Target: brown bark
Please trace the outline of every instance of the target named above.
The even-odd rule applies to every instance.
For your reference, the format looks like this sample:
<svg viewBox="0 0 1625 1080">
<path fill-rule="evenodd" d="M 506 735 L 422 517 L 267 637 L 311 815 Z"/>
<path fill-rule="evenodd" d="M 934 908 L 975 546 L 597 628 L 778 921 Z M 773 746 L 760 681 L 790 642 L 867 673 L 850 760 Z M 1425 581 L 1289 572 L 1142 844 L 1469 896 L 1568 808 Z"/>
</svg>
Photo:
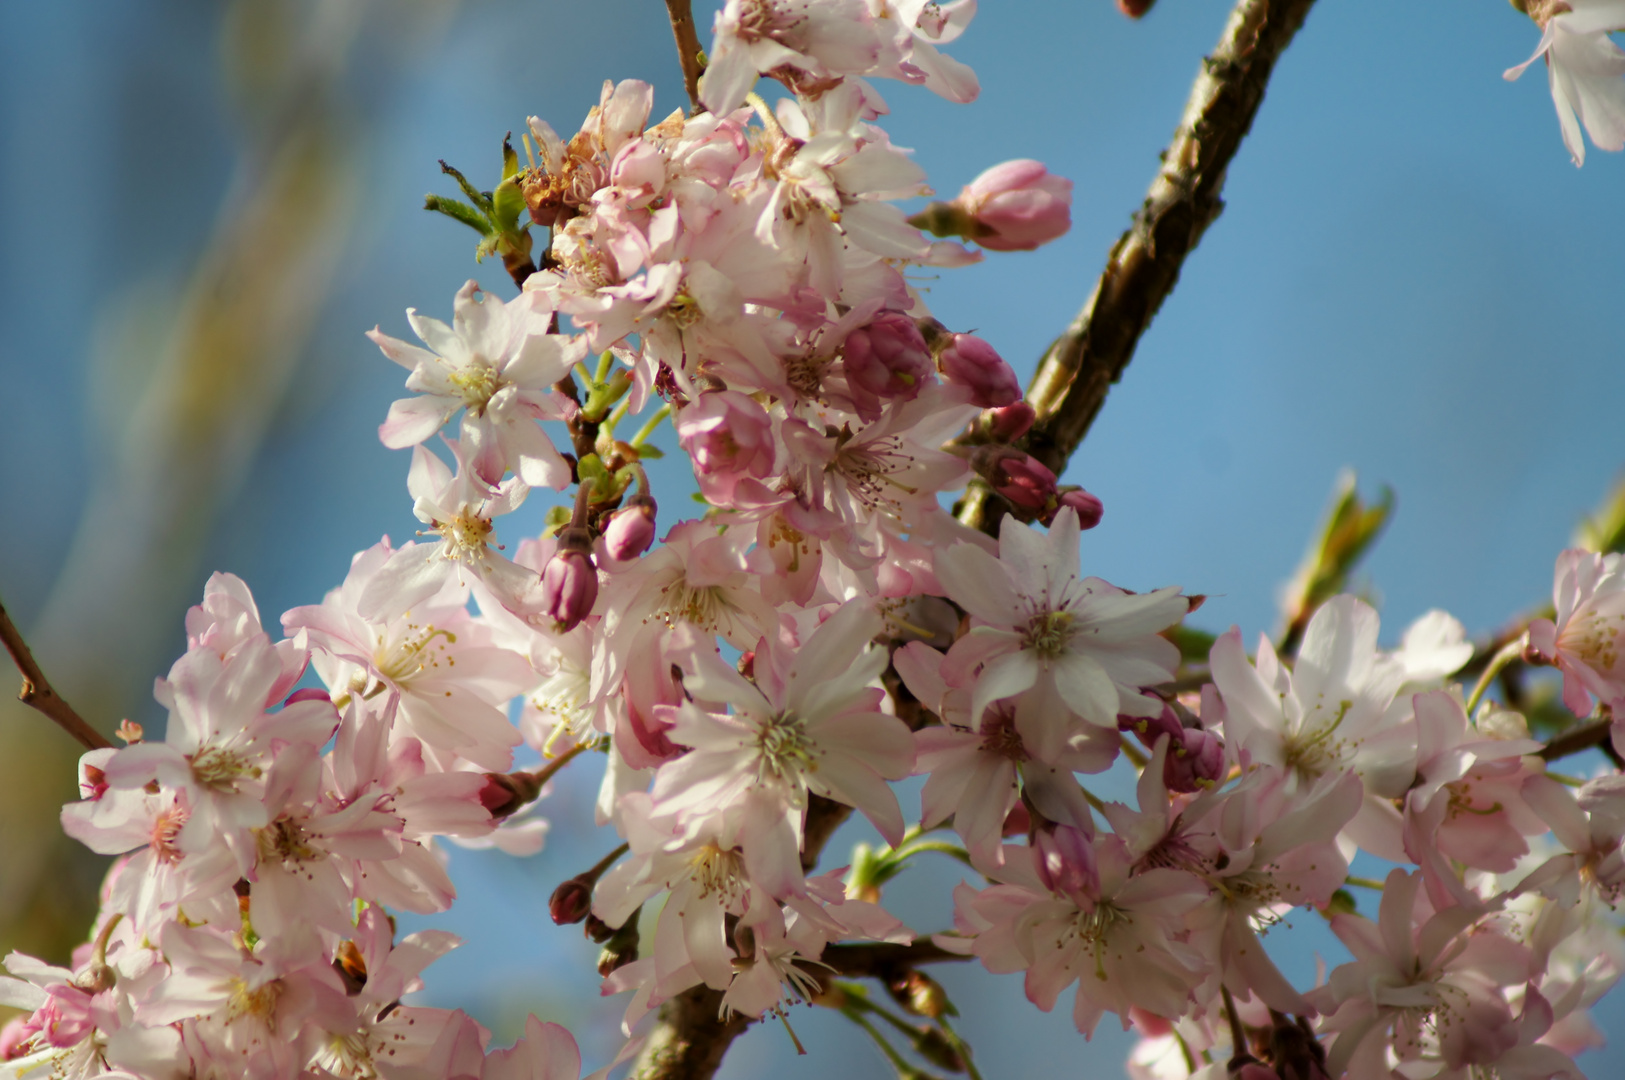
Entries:
<svg viewBox="0 0 1625 1080">
<path fill-rule="evenodd" d="M 1221 193 L 1226 171 L 1260 107 L 1275 62 L 1301 26 L 1314 0 L 1239 0 L 1216 49 L 1203 63 L 1179 126 L 1139 212 L 1112 249 L 1093 292 L 1069 327 L 1048 349 L 1026 394 L 1038 418 L 1019 445 L 1059 475 L 1089 430 L 1112 385 L 1121 378 L 1142 335 L 1177 282 L 1184 261 L 1223 208 Z M 958 512 L 965 522 L 993 533 L 1002 515 L 1001 500 L 979 483 L 969 491 Z"/>
<path fill-rule="evenodd" d="M 701 112 L 698 83 L 703 70 L 700 60 L 702 50 L 692 12 L 691 0 L 665 0 L 682 69 L 685 87 L 694 111 Z"/>
</svg>

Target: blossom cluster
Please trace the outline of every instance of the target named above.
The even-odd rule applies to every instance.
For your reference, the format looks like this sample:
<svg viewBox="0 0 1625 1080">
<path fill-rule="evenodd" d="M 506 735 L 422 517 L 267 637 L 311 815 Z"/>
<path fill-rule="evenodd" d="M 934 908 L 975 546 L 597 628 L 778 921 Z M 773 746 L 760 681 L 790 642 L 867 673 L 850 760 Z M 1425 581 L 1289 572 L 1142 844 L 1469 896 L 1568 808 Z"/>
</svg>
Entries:
<svg viewBox="0 0 1625 1080">
<path fill-rule="evenodd" d="M 1230 630 L 1194 669 L 1175 638 L 1200 599 L 1171 586 L 1136 593 L 1083 573 L 1079 535 L 1102 521 L 1102 504 L 1014 445 L 1035 417 L 996 347 L 935 318 L 909 274 L 966 263 L 1053 240 L 1068 228 L 1071 185 L 1031 160 L 991 167 L 954 199 L 909 215 L 899 203 L 930 194 L 923 172 L 878 124 L 888 107 L 870 79 L 896 79 L 968 102 L 976 76 L 941 50 L 971 21 L 975 0 L 730 0 L 719 14 L 696 109 L 650 123 L 653 89 L 637 80 L 605 85 L 599 103 L 568 141 L 532 117 L 535 159 L 503 180 L 549 242 L 513 300 L 465 285 L 448 322 L 408 311 L 418 346 L 374 330 L 371 339 L 410 375 L 378 432 L 385 446 L 412 451 L 407 481 L 419 538 L 365 549 L 323 602 L 287 611 L 273 639 L 242 581 L 217 574 L 187 619 L 189 647 L 156 690 L 170 720 L 162 742 L 127 724 L 124 747 L 87 753 L 64 829 L 114 862 L 92 938 L 67 970 L 12 954 L 0 1001 L 29 1011 L 0 1035 L 0 1076 L 578 1077 L 581 1058 L 568 1032 L 536 1019 L 508 1051 L 463 1012 L 402 1004 L 456 939 L 433 929 L 397 938 L 390 912 L 439 913 L 455 899 L 439 839 L 534 854 L 548 826 L 530 812 L 548 777 L 578 757 L 604 762 L 596 818 L 624 843 L 552 896 L 551 915 L 600 937 L 605 994 L 627 993 L 625 1060 L 662 1004 L 698 986 L 714 991 L 723 1012 L 757 1018 L 827 995 L 826 948 L 840 942 L 913 943 L 867 865 L 817 872 L 828 829 L 856 810 L 888 842 L 895 867 L 924 833 L 951 828 L 982 885 L 964 883 L 937 947 L 1025 977 L 1027 997 L 1046 1011 L 1075 983 L 1073 1018 L 1087 1036 L 1108 1011 L 1143 1034 L 1130 1069 L 1140 1077 L 1578 1076 L 1571 1056 L 1599 1038 L 1586 1013 L 1625 963 L 1608 915 L 1625 885 L 1625 786 L 1616 775 L 1569 783 L 1549 770 L 1521 717 L 1449 682 L 1475 655 L 1459 622 L 1436 611 L 1383 650 L 1375 610 L 1351 595 L 1321 605 L 1292 657 Z M 1618 555 L 1562 554 L 1552 612 L 1516 642 L 1527 662 L 1557 667 L 1570 711 L 1625 718 L 1625 569 Z M 1354 958 L 1312 987 L 1297 987 L 1273 963 L 1264 941 L 1295 907 L 1323 913 Z M 668 526 L 644 466 L 668 421 L 706 508 Z M 503 548 L 496 528 L 536 488 L 571 491 L 542 534 Z M 1393 863 L 1373 923 L 1348 898 L 1350 861 L 1360 852 Z M 974 481 L 1004 514 L 997 541 L 960 523 L 943 504 Z M 1140 771 L 1133 804 L 1103 801 L 1080 780 L 1129 763 Z M 917 816 L 891 784 L 925 777 Z M 755 91 L 764 76 L 786 92 L 772 105 Z M 549 764 L 516 770 L 516 750 Z"/>
</svg>

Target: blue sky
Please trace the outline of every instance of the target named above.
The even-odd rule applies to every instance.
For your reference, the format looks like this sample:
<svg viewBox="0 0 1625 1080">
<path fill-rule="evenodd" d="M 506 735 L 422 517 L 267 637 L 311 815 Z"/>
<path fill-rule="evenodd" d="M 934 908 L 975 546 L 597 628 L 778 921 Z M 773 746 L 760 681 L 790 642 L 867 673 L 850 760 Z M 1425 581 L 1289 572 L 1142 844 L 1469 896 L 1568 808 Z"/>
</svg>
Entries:
<svg viewBox="0 0 1625 1080">
<path fill-rule="evenodd" d="M 1084 538 L 1084 569 L 1134 590 L 1174 584 L 1212 596 L 1198 622 L 1253 634 L 1275 626 L 1277 589 L 1293 569 L 1341 468 L 1397 491 L 1398 515 L 1365 570 L 1391 642 L 1415 615 L 1442 606 L 1482 632 L 1548 595 L 1553 557 L 1625 464 L 1625 368 L 1617 338 L 1625 269 L 1624 160 L 1598 152 L 1578 171 L 1564 152 L 1541 70 L 1510 86 L 1499 75 L 1531 51 L 1539 33 L 1502 0 L 1362 0 L 1320 4 L 1279 66 L 1256 126 L 1229 172 L 1225 212 L 1207 235 L 1067 476 L 1105 500 L 1105 524 Z M 80 2 L 7 7 L 0 17 L 0 444 L 0 592 L 25 624 L 40 613 L 77 521 L 108 390 L 92 362 L 118 310 L 174 294 L 222 209 L 239 135 L 219 82 L 214 5 L 185 0 L 112 8 Z M 416 528 L 404 484 L 408 456 L 379 447 L 373 431 L 399 390 L 400 374 L 360 335 L 374 325 L 406 337 L 405 307 L 443 316 L 468 276 L 504 290 L 500 266 L 472 262 L 470 233 L 419 210 L 424 191 L 447 191 L 435 159 L 488 172 L 502 136 L 533 113 L 572 131 L 606 79 L 640 77 L 657 84 L 657 116 L 682 104 L 678 72 L 659 4 L 477 0 L 407 37 L 388 15 L 363 34 L 345 92 L 367 167 L 352 233 L 296 380 L 259 454 L 214 522 L 206 564 L 247 578 L 267 615 L 320 599 L 360 547 Z M 929 282 L 929 304 L 947 325 L 986 336 L 1025 374 L 1086 297 L 1107 250 L 1143 197 L 1202 55 L 1216 40 L 1227 9 L 1212 0 L 1164 0 L 1137 25 L 1102 0 L 988 3 L 953 53 L 977 69 L 985 92 L 969 107 L 885 83 L 893 142 L 913 148 L 939 192 L 949 196 L 988 164 L 1034 156 L 1077 183 L 1072 234 L 1037 253 L 1000 256 Z M 593 949 L 544 920 L 546 893 L 610 845 L 587 831 L 590 778 L 574 777 L 554 796 L 555 842 L 533 861 L 453 854 L 467 903 L 446 921 L 471 943 L 439 966 L 434 995 L 503 1027 L 532 1004 L 582 1024 L 589 1059 L 608 1045 L 607 1015 L 581 992 Z M 1088 1060 L 1111 1075 L 1128 1044 L 1105 1029 L 1086 1048 L 1064 1015 L 1039 1016 L 1012 980 L 960 969 L 946 974 L 990 1078 L 1052 1075 L 1055 1060 Z M 882 1062 L 834 1017 L 796 1015 L 812 1057 L 795 1060 L 780 1030 L 754 1031 L 728 1061 L 726 1076 L 812 1076 L 834 1065 L 883 1076 Z M 945 865 L 896 890 L 916 928 L 944 926 L 951 875 Z M 685 477 L 667 461 L 662 506 L 683 506 Z M 181 648 L 180 608 L 153 624 Z M 1587 1064 L 1599 1076 L 1625 1061 L 1618 1049 Z"/>
</svg>

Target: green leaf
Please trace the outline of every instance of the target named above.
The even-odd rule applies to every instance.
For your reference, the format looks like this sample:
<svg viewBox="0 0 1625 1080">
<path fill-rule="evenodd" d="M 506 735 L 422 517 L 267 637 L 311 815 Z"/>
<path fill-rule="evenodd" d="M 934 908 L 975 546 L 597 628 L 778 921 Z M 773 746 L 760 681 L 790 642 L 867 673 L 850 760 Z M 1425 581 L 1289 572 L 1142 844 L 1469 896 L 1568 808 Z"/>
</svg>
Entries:
<svg viewBox="0 0 1625 1080">
<path fill-rule="evenodd" d="M 468 226 L 484 237 L 490 236 L 494 231 L 491 223 L 486 216 L 475 208 L 458 200 L 430 194 L 425 196 L 424 209 L 441 213 Z"/>
<path fill-rule="evenodd" d="M 1591 551 L 1604 554 L 1625 551 L 1625 476 L 1621 476 L 1594 515 L 1582 521 L 1575 538 L 1577 545 Z"/>
<path fill-rule="evenodd" d="M 655 445 L 646 443 L 636 448 L 638 456 L 640 460 L 659 460 L 666 455 Z"/>
</svg>

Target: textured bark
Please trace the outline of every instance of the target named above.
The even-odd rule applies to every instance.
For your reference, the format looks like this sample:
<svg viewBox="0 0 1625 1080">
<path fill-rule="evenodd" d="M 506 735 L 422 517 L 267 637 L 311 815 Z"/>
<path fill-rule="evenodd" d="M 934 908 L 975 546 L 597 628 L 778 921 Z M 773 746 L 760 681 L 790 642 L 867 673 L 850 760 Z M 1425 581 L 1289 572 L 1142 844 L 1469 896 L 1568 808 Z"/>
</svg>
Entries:
<svg viewBox="0 0 1625 1080">
<path fill-rule="evenodd" d="M 700 59 L 703 50 L 699 40 L 691 8 L 691 0 L 665 0 L 683 73 L 685 88 L 695 111 L 700 111 L 698 83 L 703 70 Z"/>
<path fill-rule="evenodd" d="M 1112 248 L 1095 289 L 1069 327 L 1048 348 L 1026 395 L 1038 418 L 1019 445 L 1059 475 L 1100 411 L 1111 385 L 1121 378 L 1143 333 L 1176 283 L 1185 260 L 1223 208 L 1221 193 L 1226 170 L 1257 114 L 1275 62 L 1301 26 L 1314 0 L 1239 0 L 1214 53 L 1204 60 L 1172 143 L 1163 154 L 1162 165 L 1132 223 Z M 1003 514 L 1002 500 L 978 483 L 967 495 L 958 512 L 964 522 L 994 533 Z"/>
</svg>

